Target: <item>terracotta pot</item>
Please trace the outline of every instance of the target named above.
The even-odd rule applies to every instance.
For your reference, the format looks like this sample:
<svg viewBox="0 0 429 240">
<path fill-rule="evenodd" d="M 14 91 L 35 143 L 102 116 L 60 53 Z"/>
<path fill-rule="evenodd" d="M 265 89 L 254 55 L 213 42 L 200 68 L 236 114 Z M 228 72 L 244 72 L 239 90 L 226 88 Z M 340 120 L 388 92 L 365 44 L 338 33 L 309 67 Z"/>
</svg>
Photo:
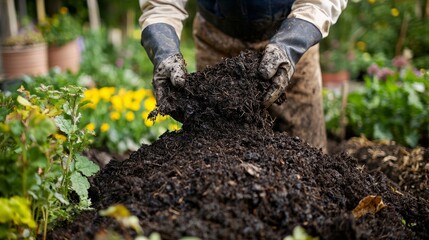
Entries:
<svg viewBox="0 0 429 240">
<path fill-rule="evenodd" d="M 47 45 L 44 43 L 31 45 L 21 46 L 1 47 L 0 51 L 1 51 L 3 70 L 6 79 L 14 79 L 22 77 L 24 75 L 36 76 L 39 75 L 44 75 L 48 73 L 48 68 Z"/>
<path fill-rule="evenodd" d="M 79 46 L 77 40 L 74 40 L 61 46 L 48 46 L 48 56 L 49 68 L 59 67 L 63 73 L 68 70 L 74 73 L 78 72 L 80 68 L 80 62 L 81 58 Z"/>
<path fill-rule="evenodd" d="M 348 71 L 344 70 L 344 71 L 335 72 L 335 73 L 326 72 L 322 72 L 322 76 L 323 86 L 328 87 L 333 87 L 342 85 L 345 81 L 346 82 L 350 80 L 350 74 Z"/>
</svg>

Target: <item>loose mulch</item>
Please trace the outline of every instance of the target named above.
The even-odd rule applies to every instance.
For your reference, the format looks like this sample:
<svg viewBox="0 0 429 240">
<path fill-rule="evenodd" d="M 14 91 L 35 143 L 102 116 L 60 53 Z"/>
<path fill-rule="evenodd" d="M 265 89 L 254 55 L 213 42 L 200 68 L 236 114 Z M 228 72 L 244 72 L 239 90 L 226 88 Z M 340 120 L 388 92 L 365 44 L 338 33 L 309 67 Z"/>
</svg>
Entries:
<svg viewBox="0 0 429 240">
<path fill-rule="evenodd" d="M 370 141 L 363 137 L 349 139 L 341 148 L 343 151 L 357 159 L 359 165 L 368 169 L 369 172 L 381 171 L 391 180 L 399 185 L 398 191 L 404 191 L 412 193 L 412 195 L 428 200 L 429 198 L 429 148 L 418 147 L 411 149 L 400 145 L 392 141 Z"/>
<path fill-rule="evenodd" d="M 69 223 L 63 223 L 51 232 L 49 237 L 53 239 L 93 239 L 104 235 L 107 228 L 126 236 L 135 236 L 135 231 L 119 226 L 113 219 L 99 216 L 98 211 L 118 203 L 124 204 L 139 220 L 146 235 L 155 232 L 161 233 L 162 239 L 178 239 L 184 236 L 194 236 L 204 239 L 281 239 L 290 234 L 295 226 L 303 226 L 311 236 L 318 236 L 322 239 L 429 239 L 429 203 L 427 198 L 414 196 L 412 191 L 402 188 L 380 171 L 364 167 L 360 160 L 344 153 L 326 155 L 297 138 L 284 133 L 272 132 L 271 126 L 272 121 L 265 110 L 260 107 L 261 94 L 270 84 L 261 79 L 256 70 L 261 54 L 247 51 L 236 57 L 197 73 L 191 74 L 185 87 L 181 89 L 170 88 L 168 103 L 158 107 L 157 113 L 170 114 L 183 121 L 182 131 L 166 133 L 157 141 L 150 145 L 144 145 L 124 161 L 112 161 L 91 180 L 90 194 L 94 210 L 84 212 Z M 353 217 L 352 211 L 365 196 L 380 195 L 386 207 L 374 214 L 370 213 L 358 218 Z"/>
</svg>

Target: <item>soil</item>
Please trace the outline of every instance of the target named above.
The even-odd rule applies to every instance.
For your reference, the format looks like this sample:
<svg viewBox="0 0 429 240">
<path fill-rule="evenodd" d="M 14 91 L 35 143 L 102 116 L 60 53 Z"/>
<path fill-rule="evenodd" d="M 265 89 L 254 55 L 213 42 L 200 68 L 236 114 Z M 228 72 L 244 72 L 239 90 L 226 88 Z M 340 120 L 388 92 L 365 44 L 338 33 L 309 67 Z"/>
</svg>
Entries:
<svg viewBox="0 0 429 240">
<path fill-rule="evenodd" d="M 272 120 L 261 106 L 261 94 L 270 85 L 259 77 L 256 70 L 261 53 L 244 52 L 238 56 L 197 73 L 191 74 L 185 87 L 181 89 L 169 88 L 170 104 L 158 107 L 157 113 L 170 114 L 183 121 L 183 130 L 165 133 L 156 143 L 143 146 L 124 161 L 113 160 L 91 180 L 90 194 L 94 210 L 83 212 L 70 223 L 63 223 L 50 233 L 50 239 L 91 239 L 104 236 L 108 228 L 126 236 L 136 236 L 135 232 L 120 225 L 111 218 L 99 216 L 98 211 L 121 202 L 138 218 L 146 236 L 154 231 L 160 233 L 163 239 L 178 239 L 184 236 L 194 236 L 204 239 L 281 239 L 291 234 L 294 226 L 303 226 L 311 236 L 318 236 L 322 239 L 429 239 L 429 203 L 427 198 L 413 196 L 413 192 L 403 189 L 380 171 L 362 167 L 360 160 L 344 153 L 327 155 L 303 142 L 299 138 L 272 131 Z M 386 207 L 374 214 L 370 213 L 358 218 L 353 217 L 352 211 L 365 196 L 380 195 Z"/>
</svg>

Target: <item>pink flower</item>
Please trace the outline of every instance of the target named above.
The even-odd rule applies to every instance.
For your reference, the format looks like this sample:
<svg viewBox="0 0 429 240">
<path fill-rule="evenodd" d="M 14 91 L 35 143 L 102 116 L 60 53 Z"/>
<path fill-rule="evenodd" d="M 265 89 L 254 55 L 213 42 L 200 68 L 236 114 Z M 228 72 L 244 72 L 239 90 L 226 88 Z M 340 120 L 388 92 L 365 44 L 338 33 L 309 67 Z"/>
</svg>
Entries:
<svg viewBox="0 0 429 240">
<path fill-rule="evenodd" d="M 367 73 L 372 76 L 378 75 L 378 73 L 380 70 L 379 66 L 376 64 L 374 63 L 370 65 L 367 70 Z"/>
<path fill-rule="evenodd" d="M 377 77 L 380 79 L 384 80 L 389 76 L 394 74 L 394 71 L 388 68 L 384 67 L 385 68 L 380 69 L 377 74 Z"/>
<path fill-rule="evenodd" d="M 400 69 L 406 67 L 409 63 L 406 57 L 399 55 L 401 56 L 396 56 L 392 61 L 393 66 L 394 66 Z"/>
</svg>

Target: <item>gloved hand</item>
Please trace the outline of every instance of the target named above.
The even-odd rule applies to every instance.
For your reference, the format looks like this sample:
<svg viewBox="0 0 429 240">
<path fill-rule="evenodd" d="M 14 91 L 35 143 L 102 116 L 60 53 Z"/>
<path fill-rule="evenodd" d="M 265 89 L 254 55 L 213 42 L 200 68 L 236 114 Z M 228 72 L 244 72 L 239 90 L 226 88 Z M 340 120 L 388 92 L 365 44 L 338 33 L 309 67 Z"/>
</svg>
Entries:
<svg viewBox="0 0 429 240">
<path fill-rule="evenodd" d="M 148 26 L 142 31 L 141 42 L 154 66 L 153 83 L 155 97 L 158 105 L 162 105 L 166 98 L 168 82 L 169 80 L 173 86 L 180 87 L 184 85 L 185 81 L 186 69 L 185 62 L 180 52 L 179 39 L 173 27 L 164 23 L 156 23 Z"/>
<path fill-rule="evenodd" d="M 271 85 L 263 97 L 263 105 L 266 109 L 273 104 L 285 91 L 290 82 L 295 71 L 295 66 L 301 57 L 309 48 L 317 43 L 322 39 L 322 35 L 318 28 L 311 23 L 301 19 L 295 18 L 289 18 L 284 20 L 278 31 L 270 40 L 265 49 L 258 69 L 263 78 L 271 81 Z"/>
</svg>

